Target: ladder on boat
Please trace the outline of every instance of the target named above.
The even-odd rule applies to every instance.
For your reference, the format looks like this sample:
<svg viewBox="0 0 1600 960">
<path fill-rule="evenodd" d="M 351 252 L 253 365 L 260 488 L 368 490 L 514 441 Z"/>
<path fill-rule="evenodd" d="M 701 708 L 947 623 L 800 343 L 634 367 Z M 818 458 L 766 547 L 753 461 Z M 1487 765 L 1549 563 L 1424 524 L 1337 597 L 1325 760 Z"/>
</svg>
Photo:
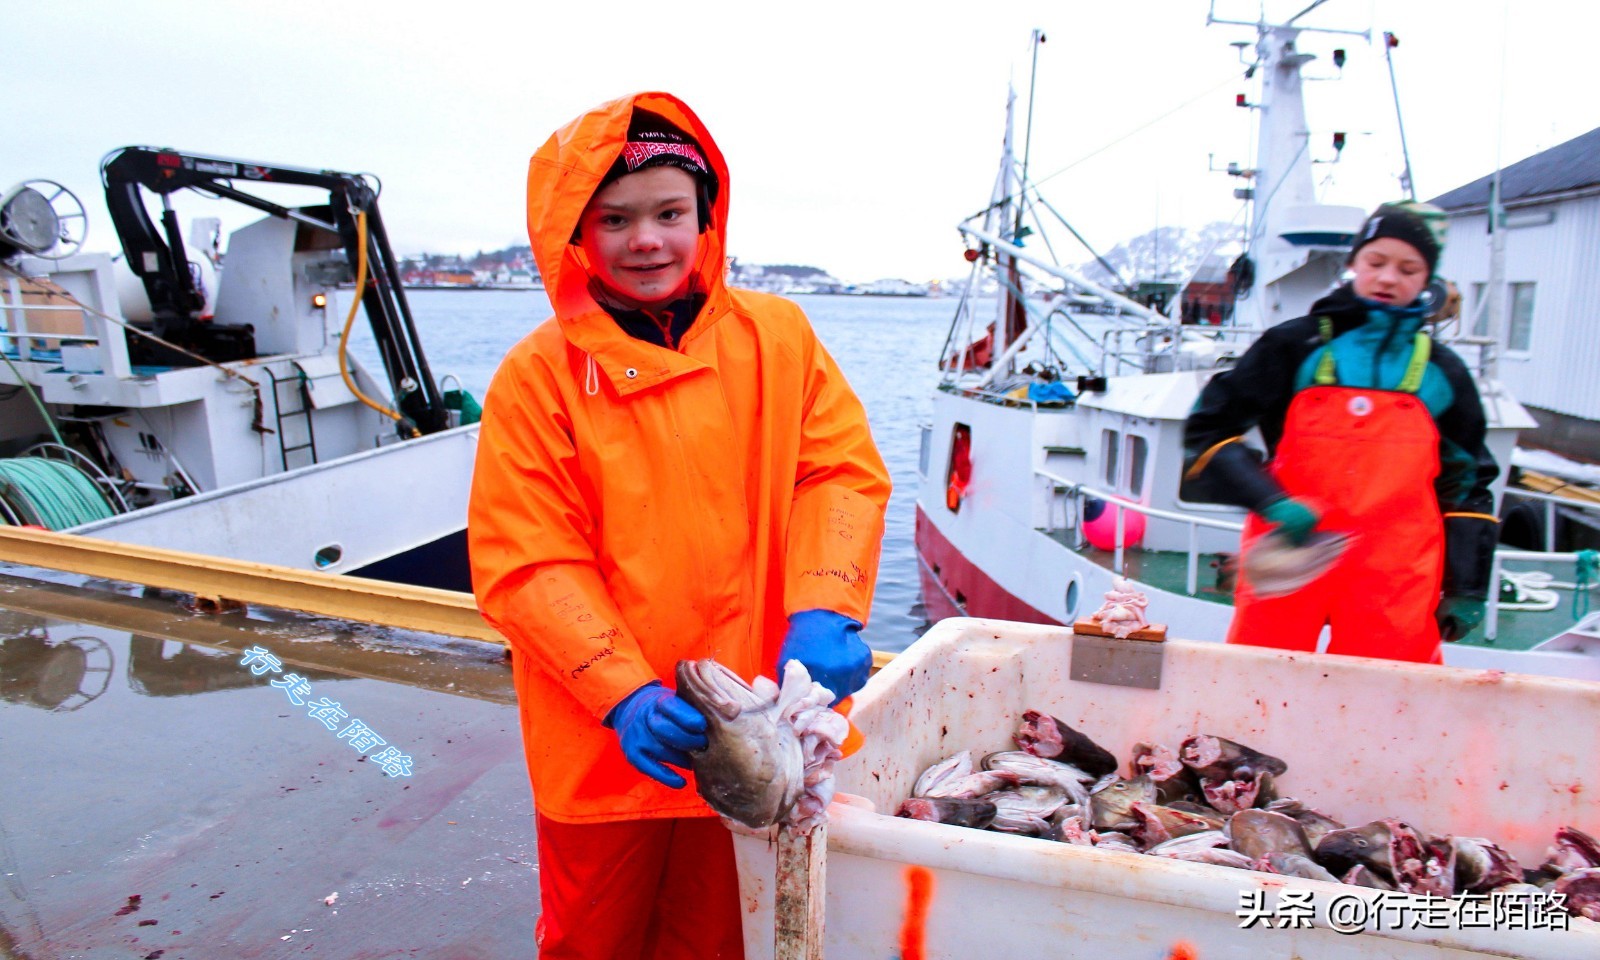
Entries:
<svg viewBox="0 0 1600 960">
<path fill-rule="evenodd" d="M 296 368 L 294 375 L 280 379 L 268 366 L 266 372 L 273 385 L 274 408 L 277 424 L 277 432 L 280 442 L 282 469 L 288 472 L 290 454 L 305 450 L 310 450 L 310 464 L 318 463 L 308 386 L 308 378 L 304 370 Z M 286 428 L 286 422 L 297 418 L 303 420 L 305 443 L 291 443 Z M 289 387 L 290 402 L 297 402 L 297 406 L 286 409 L 284 390 L 285 386 Z M 307 466 L 302 463 L 295 466 Z"/>
</svg>

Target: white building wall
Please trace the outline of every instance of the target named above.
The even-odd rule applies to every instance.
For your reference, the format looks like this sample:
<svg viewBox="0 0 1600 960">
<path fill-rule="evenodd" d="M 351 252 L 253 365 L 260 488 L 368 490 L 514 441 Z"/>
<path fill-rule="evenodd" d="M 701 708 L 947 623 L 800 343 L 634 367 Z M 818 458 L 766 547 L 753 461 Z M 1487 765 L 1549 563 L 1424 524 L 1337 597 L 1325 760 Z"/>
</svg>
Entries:
<svg viewBox="0 0 1600 960">
<path fill-rule="evenodd" d="M 1523 404 L 1577 417 L 1600 420 L 1600 194 L 1512 209 L 1507 214 L 1505 283 L 1534 282 L 1536 286 L 1530 349 L 1521 353 L 1502 350 L 1498 377 Z M 1440 274 L 1456 282 L 1464 297 L 1464 322 L 1469 324 L 1478 306 L 1472 285 L 1488 282 L 1490 254 L 1485 212 L 1451 217 L 1447 247 L 1440 263 Z M 1510 305 L 1507 301 L 1498 335 L 1503 346 L 1510 326 Z"/>
</svg>

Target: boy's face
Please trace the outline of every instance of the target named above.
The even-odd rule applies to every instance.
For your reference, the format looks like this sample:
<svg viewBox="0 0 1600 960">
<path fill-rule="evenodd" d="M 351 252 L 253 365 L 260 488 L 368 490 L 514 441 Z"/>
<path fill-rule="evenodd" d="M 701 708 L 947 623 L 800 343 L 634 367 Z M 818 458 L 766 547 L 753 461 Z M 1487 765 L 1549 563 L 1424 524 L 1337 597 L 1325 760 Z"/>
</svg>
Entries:
<svg viewBox="0 0 1600 960">
<path fill-rule="evenodd" d="M 623 176 L 595 193 L 581 216 L 581 244 L 598 279 L 611 291 L 641 307 L 658 307 L 686 294 L 697 258 L 699 235 L 695 178 L 681 168 L 657 165 Z"/>
<path fill-rule="evenodd" d="M 1407 306 L 1414 302 L 1429 282 L 1430 272 L 1426 261 L 1417 249 L 1404 241 L 1391 237 L 1383 237 L 1362 246 L 1356 254 L 1351 266 L 1355 274 L 1353 284 L 1355 294 L 1362 298 L 1401 307 Z"/>
</svg>

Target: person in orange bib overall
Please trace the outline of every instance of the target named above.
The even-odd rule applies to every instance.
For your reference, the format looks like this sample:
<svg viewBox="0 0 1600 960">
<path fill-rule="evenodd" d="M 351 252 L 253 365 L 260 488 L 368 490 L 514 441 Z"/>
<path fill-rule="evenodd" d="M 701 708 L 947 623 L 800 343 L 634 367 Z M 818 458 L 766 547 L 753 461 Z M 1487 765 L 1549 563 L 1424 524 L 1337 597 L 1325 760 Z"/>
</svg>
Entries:
<svg viewBox="0 0 1600 960">
<path fill-rule="evenodd" d="M 592 109 L 554 133 L 529 163 L 528 216 L 531 241 L 555 314 L 509 351 L 487 391 L 468 516 L 469 552 L 478 607 L 509 642 L 536 812 L 541 908 L 536 937 L 541 959 L 742 958 L 741 905 L 730 834 L 693 789 L 692 751 L 706 746 L 706 719 L 672 690 L 679 659 L 713 657 L 745 679 L 778 675 L 791 658 L 840 698 L 866 682 L 872 654 L 859 635 L 870 609 L 891 482 L 860 403 L 796 303 L 725 284 L 729 170 L 705 126 L 683 102 L 665 93 L 641 93 Z"/>
<path fill-rule="evenodd" d="M 1303 545 L 1315 530 L 1349 534 L 1349 548 L 1326 573 L 1287 595 L 1259 596 L 1245 573 L 1239 578 L 1228 642 L 1312 651 L 1325 624 L 1330 628 L 1329 652 L 1417 662 L 1441 662 L 1441 640 L 1457 640 L 1483 620 L 1498 526 L 1490 487 L 1499 471 L 1485 444 L 1486 425 L 1475 383 L 1461 359 L 1424 330 L 1431 297 L 1425 297 L 1443 247 L 1443 214 L 1435 208 L 1405 201 L 1378 207 L 1357 235 L 1349 259 L 1350 281 L 1314 304 L 1310 314 L 1269 328 L 1231 368 L 1216 375 L 1202 391 L 1186 422 L 1183 498 L 1248 507 L 1241 549 L 1245 557 L 1269 531 Z M 1265 459 L 1242 438 L 1256 427 L 1268 446 Z"/>
</svg>

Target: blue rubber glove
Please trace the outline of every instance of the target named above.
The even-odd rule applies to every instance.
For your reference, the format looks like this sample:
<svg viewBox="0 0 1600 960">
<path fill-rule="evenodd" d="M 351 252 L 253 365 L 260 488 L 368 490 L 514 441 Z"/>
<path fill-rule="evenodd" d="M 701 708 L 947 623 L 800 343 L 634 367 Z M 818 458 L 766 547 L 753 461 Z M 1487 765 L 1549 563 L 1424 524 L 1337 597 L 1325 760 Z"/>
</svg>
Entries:
<svg viewBox="0 0 1600 960">
<path fill-rule="evenodd" d="M 1486 611 L 1486 601 L 1478 598 L 1446 595 L 1441 599 L 1435 613 L 1442 639 L 1447 642 L 1459 640 L 1472 632 L 1484 620 Z"/>
<path fill-rule="evenodd" d="M 779 653 L 778 672 L 780 679 L 788 660 L 798 660 L 806 667 L 813 681 L 821 684 L 834 694 L 834 704 L 858 691 L 867 682 L 872 662 L 872 651 L 858 636 L 863 624 L 833 611 L 817 609 L 798 612 L 789 617 L 789 628 Z"/>
<path fill-rule="evenodd" d="M 669 764 L 687 769 L 693 765 L 687 751 L 706 749 L 706 719 L 693 707 L 656 680 L 637 689 L 613 708 L 605 719 L 605 725 L 616 730 L 626 759 L 642 773 L 672 788 L 684 788 L 687 780 L 664 764 Z"/>
<path fill-rule="evenodd" d="M 1268 504 L 1259 511 L 1259 515 L 1266 521 L 1271 524 L 1295 546 L 1305 545 L 1320 518 L 1317 512 L 1300 500 L 1285 496 Z"/>
</svg>

